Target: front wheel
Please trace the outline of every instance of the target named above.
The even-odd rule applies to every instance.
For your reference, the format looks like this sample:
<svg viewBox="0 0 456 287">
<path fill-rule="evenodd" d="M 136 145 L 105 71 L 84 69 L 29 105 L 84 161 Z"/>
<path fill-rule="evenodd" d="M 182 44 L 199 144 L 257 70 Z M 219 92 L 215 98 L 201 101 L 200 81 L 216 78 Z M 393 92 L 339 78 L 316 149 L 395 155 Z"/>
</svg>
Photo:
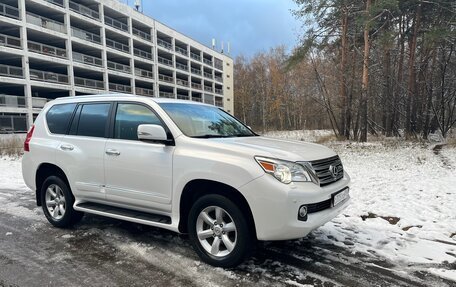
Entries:
<svg viewBox="0 0 456 287">
<path fill-rule="evenodd" d="M 228 198 L 218 195 L 207 195 L 198 199 L 191 208 L 188 220 L 189 236 L 194 249 L 202 260 L 211 265 L 221 267 L 233 267 L 241 263 L 247 254 L 251 246 L 252 240 L 251 232 L 248 227 L 248 222 L 242 211 Z"/>
</svg>

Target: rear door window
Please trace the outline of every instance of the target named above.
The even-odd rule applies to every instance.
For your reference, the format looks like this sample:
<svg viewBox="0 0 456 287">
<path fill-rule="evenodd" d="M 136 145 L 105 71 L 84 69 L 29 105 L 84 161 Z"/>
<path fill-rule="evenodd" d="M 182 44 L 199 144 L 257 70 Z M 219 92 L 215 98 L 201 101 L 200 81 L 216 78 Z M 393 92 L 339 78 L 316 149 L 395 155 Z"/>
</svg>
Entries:
<svg viewBox="0 0 456 287">
<path fill-rule="evenodd" d="M 68 129 L 69 122 L 76 106 L 76 103 L 71 103 L 69 104 L 60 104 L 52 106 L 46 115 L 46 119 L 48 127 L 51 133 L 56 134 L 66 134 Z"/>
<path fill-rule="evenodd" d="M 99 137 L 105 137 L 106 135 L 109 113 L 111 105 L 110 103 L 98 103 L 94 104 L 83 104 L 79 117 L 76 135 L 82 136 Z M 72 130 L 74 128 L 72 125 Z"/>
</svg>

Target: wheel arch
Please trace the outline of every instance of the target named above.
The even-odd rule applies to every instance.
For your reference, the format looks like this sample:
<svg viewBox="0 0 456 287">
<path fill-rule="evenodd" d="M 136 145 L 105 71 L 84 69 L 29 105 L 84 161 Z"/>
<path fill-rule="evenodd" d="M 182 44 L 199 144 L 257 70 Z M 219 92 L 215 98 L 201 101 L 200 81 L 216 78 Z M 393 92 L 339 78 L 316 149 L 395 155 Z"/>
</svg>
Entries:
<svg viewBox="0 0 456 287">
<path fill-rule="evenodd" d="M 42 206 L 41 197 L 41 192 L 42 186 L 45 180 L 50 176 L 55 175 L 53 176 L 57 176 L 60 178 L 70 187 L 68 179 L 65 173 L 61 168 L 54 164 L 50 163 L 41 163 L 38 168 L 36 172 L 35 180 L 36 186 L 36 202 L 38 206 Z"/>
<path fill-rule="evenodd" d="M 252 234 L 256 239 L 256 229 L 252 211 L 245 197 L 238 190 L 231 186 L 217 181 L 204 179 L 196 179 L 187 183 L 183 189 L 180 199 L 179 210 L 179 227 L 178 225 L 179 232 L 186 233 L 188 232 L 187 219 L 191 208 L 195 201 L 205 195 L 211 194 L 215 194 L 223 196 L 231 200 L 234 204 L 238 205 L 246 217 L 248 222 L 249 228 L 252 232 Z"/>
</svg>

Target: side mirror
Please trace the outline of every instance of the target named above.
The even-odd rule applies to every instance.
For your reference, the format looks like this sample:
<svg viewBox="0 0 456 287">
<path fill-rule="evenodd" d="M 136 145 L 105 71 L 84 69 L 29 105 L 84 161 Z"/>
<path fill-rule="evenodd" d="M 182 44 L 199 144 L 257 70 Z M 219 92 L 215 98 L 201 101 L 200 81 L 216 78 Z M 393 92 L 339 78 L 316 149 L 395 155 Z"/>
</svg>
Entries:
<svg viewBox="0 0 456 287">
<path fill-rule="evenodd" d="M 142 124 L 138 126 L 137 133 L 138 139 L 142 141 L 149 141 L 166 143 L 168 142 L 166 133 L 163 127 L 159 125 L 151 124 Z"/>
</svg>

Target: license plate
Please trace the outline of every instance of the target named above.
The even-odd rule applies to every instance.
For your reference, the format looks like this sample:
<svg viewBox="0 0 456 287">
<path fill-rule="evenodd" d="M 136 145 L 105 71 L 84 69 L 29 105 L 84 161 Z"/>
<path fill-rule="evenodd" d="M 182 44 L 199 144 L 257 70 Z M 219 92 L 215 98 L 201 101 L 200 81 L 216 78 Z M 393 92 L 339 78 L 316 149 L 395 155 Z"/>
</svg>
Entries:
<svg viewBox="0 0 456 287">
<path fill-rule="evenodd" d="M 349 188 L 347 188 L 335 194 L 333 194 L 333 204 L 334 208 L 336 206 L 347 199 L 349 196 Z"/>
</svg>

